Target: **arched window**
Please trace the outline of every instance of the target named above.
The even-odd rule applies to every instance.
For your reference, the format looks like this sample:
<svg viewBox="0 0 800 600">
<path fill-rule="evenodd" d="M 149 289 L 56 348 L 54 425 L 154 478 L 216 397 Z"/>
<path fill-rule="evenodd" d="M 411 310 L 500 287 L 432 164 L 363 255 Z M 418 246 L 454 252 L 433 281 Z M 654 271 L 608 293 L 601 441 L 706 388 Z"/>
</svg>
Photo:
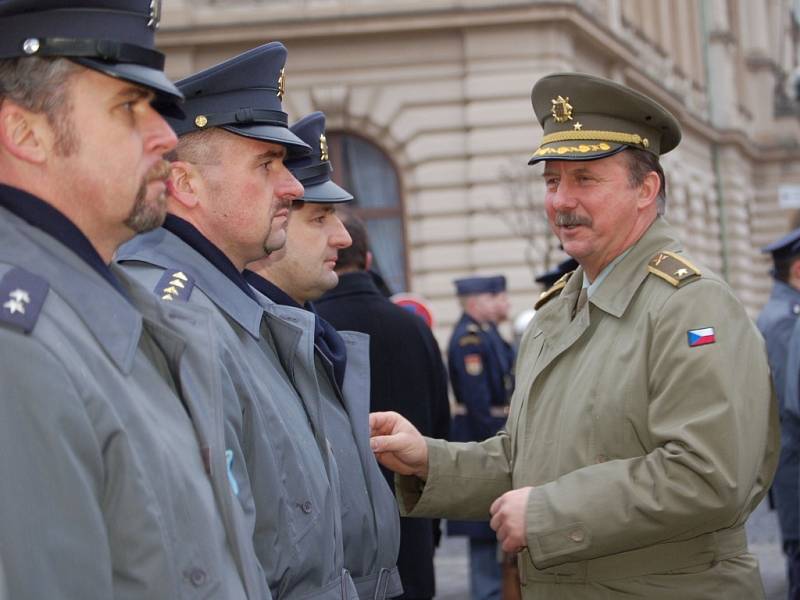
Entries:
<svg viewBox="0 0 800 600">
<path fill-rule="evenodd" d="M 397 172 L 389 157 L 376 145 L 357 135 L 345 132 L 327 131 L 326 135 L 330 158 L 334 169 L 332 179 L 351 193 L 355 199 L 352 204 L 353 211 L 366 223 L 374 260 L 374 267 L 383 277 L 393 294 L 407 290 L 407 264 L 405 248 L 405 231 L 403 219 L 403 209 Z"/>
</svg>

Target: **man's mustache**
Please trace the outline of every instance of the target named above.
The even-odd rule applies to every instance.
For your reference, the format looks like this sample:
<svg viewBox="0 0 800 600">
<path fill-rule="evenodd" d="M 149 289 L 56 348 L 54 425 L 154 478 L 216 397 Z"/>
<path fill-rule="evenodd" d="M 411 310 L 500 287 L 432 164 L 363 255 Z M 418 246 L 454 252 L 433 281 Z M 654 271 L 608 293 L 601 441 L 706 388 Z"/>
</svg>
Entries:
<svg viewBox="0 0 800 600">
<path fill-rule="evenodd" d="M 590 218 L 583 216 L 581 216 L 573 212 L 557 212 L 555 216 L 554 222 L 556 226 L 591 226 L 592 222 Z"/>
</svg>

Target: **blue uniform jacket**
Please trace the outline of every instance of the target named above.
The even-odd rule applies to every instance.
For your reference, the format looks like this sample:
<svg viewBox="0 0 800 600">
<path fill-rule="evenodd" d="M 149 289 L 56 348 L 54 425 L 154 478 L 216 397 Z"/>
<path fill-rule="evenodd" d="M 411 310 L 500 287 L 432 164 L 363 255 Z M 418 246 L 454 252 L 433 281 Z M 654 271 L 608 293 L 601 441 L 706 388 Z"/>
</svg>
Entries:
<svg viewBox="0 0 800 600">
<path fill-rule="evenodd" d="M 513 388 L 512 370 L 513 364 L 513 355 L 494 327 L 490 325 L 483 326 L 466 314 L 462 314 L 450 340 L 448 354 L 449 375 L 456 402 L 451 430 L 451 441 L 482 441 L 493 436 L 504 427 L 507 419 L 509 401 Z M 473 538 L 495 540 L 495 534 L 486 522 L 476 522 L 448 521 L 448 535 L 467 535 Z"/>
<path fill-rule="evenodd" d="M 800 474 L 800 457 L 798 446 L 800 442 L 800 415 L 786 410 L 786 402 L 792 403 L 787 392 L 787 376 L 791 373 L 795 384 L 800 372 L 800 335 L 791 336 L 800 310 L 800 292 L 787 284 L 776 280 L 770 298 L 757 318 L 757 325 L 765 339 L 770 367 L 780 410 L 781 424 L 781 452 L 778 466 L 772 486 L 772 492 L 778 514 L 783 542 L 800 540 L 800 525 L 798 499 L 798 478 Z M 789 353 L 790 337 L 797 348 L 792 364 L 786 364 Z M 796 396 L 797 385 L 789 387 L 791 396 Z M 797 405 L 797 398 L 792 402 Z"/>
</svg>

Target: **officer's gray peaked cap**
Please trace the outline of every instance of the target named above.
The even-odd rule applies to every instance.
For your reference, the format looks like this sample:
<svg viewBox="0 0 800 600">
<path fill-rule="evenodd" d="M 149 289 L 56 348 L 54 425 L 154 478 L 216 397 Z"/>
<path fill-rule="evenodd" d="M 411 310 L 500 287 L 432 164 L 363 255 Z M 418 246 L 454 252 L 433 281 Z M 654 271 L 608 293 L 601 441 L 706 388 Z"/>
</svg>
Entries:
<svg viewBox="0 0 800 600">
<path fill-rule="evenodd" d="M 169 123 L 179 136 L 215 127 L 219 127 L 236 134 L 285 146 L 289 156 L 306 155 L 311 148 L 288 129 L 288 115 L 282 109 L 282 99 L 285 93 L 285 66 L 288 50 L 279 42 L 273 42 L 255 48 L 179 81 L 175 83 L 186 99 L 183 108 L 185 115 L 181 118 L 169 118 Z"/>
<path fill-rule="evenodd" d="M 63 57 L 105 74 L 150 88 L 160 96 L 159 100 L 174 103 L 183 97 L 172 82 L 163 73 L 164 55 L 155 49 L 155 34 L 160 18 L 160 0 L 0 0 L 0 59 L 31 56 L 38 57 Z M 169 105 L 157 105 L 161 109 Z"/>
<path fill-rule="evenodd" d="M 316 203 L 338 203 L 353 200 L 353 196 L 331 180 L 332 167 L 329 158 L 327 140 L 325 134 L 325 115 L 318 111 L 304 117 L 291 126 L 290 130 L 311 147 L 311 153 L 307 156 L 287 161 L 286 165 L 304 187 L 304 194 L 301 200 Z"/>
</svg>

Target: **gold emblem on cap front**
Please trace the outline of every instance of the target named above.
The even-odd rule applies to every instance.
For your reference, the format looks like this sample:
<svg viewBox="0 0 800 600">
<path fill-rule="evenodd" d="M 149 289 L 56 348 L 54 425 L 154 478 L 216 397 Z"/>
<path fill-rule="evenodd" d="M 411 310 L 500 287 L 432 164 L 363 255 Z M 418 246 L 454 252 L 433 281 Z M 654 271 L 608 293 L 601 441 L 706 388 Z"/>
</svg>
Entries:
<svg viewBox="0 0 800 600">
<path fill-rule="evenodd" d="M 155 30 L 159 28 L 161 17 L 162 11 L 161 0 L 150 0 L 149 10 L 150 10 L 147 26 Z"/>
<path fill-rule="evenodd" d="M 563 123 L 571 119 L 572 121 L 573 107 L 569 102 L 569 97 L 563 97 L 560 95 L 556 98 L 551 100 L 552 105 L 551 112 L 556 123 Z"/>
<path fill-rule="evenodd" d="M 285 66 L 280 71 L 278 80 L 277 84 L 278 88 L 277 94 L 278 98 L 282 99 L 285 94 L 285 80 L 286 82 L 285 73 Z"/>
<path fill-rule="evenodd" d="M 194 120 L 195 124 L 198 128 L 202 128 L 206 126 L 208 122 L 208 120 L 206 116 L 202 115 L 198 115 Z"/>
<path fill-rule="evenodd" d="M 323 132 L 320 136 L 320 156 L 322 161 L 328 161 L 329 159 L 328 146 L 325 134 Z"/>
</svg>

